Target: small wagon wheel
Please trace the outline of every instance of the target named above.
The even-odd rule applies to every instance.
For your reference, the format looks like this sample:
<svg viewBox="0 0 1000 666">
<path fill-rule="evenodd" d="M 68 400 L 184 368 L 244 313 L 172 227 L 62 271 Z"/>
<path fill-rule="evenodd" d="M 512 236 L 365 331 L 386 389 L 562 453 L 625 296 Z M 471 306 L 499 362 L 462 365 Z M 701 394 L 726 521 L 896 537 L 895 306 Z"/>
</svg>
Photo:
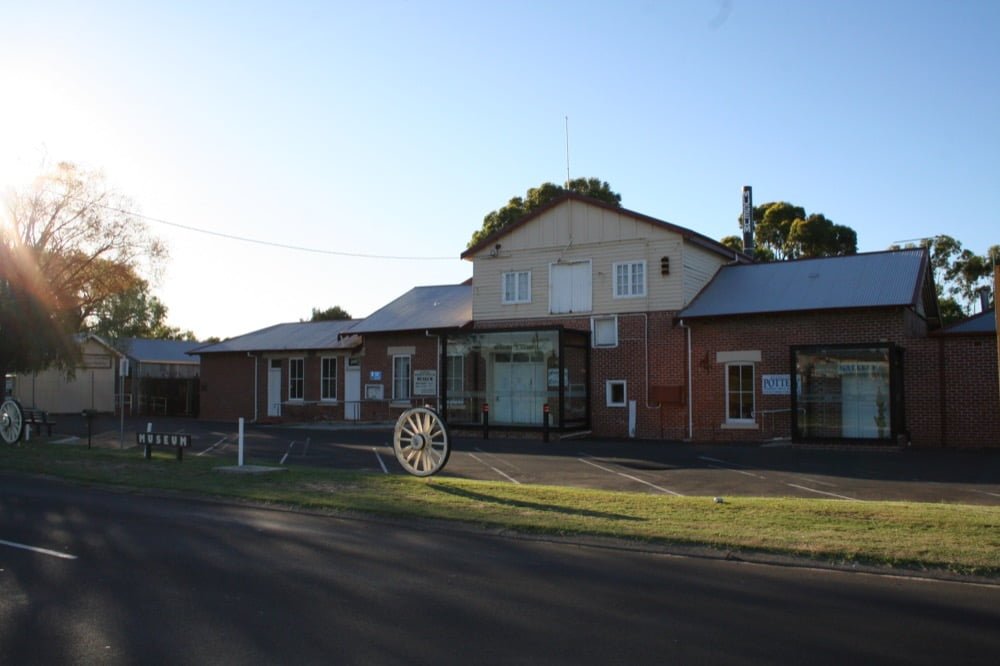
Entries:
<svg viewBox="0 0 1000 666">
<path fill-rule="evenodd" d="M 24 429 L 24 424 L 23 411 L 18 401 L 12 398 L 6 398 L 0 406 L 0 437 L 6 444 L 13 444 L 21 440 Z"/>
<path fill-rule="evenodd" d="M 450 440 L 446 425 L 439 415 L 430 407 L 418 407 L 407 410 L 401 414 L 395 426 L 393 443 L 396 457 L 401 466 L 410 474 L 421 477 L 433 475 L 442 469 L 450 456 Z"/>
</svg>

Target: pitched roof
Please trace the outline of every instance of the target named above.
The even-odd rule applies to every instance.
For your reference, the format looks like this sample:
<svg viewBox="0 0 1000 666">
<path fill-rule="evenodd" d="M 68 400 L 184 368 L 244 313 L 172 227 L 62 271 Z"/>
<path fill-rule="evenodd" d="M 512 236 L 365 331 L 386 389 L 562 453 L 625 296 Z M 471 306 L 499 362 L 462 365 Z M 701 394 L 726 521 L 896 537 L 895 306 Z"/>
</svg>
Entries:
<svg viewBox="0 0 1000 666">
<path fill-rule="evenodd" d="M 815 310 L 924 305 L 924 287 L 929 278 L 927 252 L 922 249 L 902 250 L 749 265 L 732 265 L 723 267 L 693 301 L 678 316 L 685 319 L 705 317 Z"/>
<path fill-rule="evenodd" d="M 642 221 L 678 234 L 685 240 L 729 258 L 735 258 L 742 262 L 750 262 L 751 258 L 741 252 L 737 252 L 715 240 L 691 230 L 659 219 L 573 192 L 567 192 L 509 225 L 489 235 L 467 249 L 460 255 L 462 259 L 467 259 L 493 245 L 497 239 L 530 222 L 567 201 L 574 200 Z"/>
<path fill-rule="evenodd" d="M 465 284 L 415 287 L 370 315 L 349 330 L 349 334 L 361 334 L 383 332 L 460 328 L 472 323 L 472 287 L 470 283 Z"/>
<path fill-rule="evenodd" d="M 195 341 L 127 338 L 123 340 L 126 357 L 143 363 L 182 364 L 197 364 L 198 360 L 187 353 L 203 344 Z"/>
<path fill-rule="evenodd" d="M 941 330 L 940 334 L 944 335 L 955 334 L 961 335 L 966 334 L 997 334 L 997 325 L 995 311 L 991 309 L 965 319 L 959 322 L 950 325 Z"/>
<path fill-rule="evenodd" d="M 190 350 L 186 353 L 201 355 L 215 353 L 279 351 L 289 351 L 349 349 L 358 345 L 361 341 L 355 337 L 340 338 L 340 335 L 360 320 L 336 320 L 334 321 L 283 323 L 222 341 L 218 343 L 210 344 Z"/>
</svg>

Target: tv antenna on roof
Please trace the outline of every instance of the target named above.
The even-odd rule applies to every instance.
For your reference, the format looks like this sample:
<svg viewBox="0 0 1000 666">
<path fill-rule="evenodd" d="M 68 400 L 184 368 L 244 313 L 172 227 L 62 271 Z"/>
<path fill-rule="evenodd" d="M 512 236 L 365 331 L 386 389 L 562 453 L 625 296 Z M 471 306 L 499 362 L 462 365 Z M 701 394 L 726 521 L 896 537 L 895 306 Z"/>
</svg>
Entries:
<svg viewBox="0 0 1000 666">
<path fill-rule="evenodd" d="M 568 115 L 565 118 L 565 127 L 566 149 L 566 185 L 568 186 L 570 182 L 570 165 L 569 142 L 569 138 Z"/>
</svg>

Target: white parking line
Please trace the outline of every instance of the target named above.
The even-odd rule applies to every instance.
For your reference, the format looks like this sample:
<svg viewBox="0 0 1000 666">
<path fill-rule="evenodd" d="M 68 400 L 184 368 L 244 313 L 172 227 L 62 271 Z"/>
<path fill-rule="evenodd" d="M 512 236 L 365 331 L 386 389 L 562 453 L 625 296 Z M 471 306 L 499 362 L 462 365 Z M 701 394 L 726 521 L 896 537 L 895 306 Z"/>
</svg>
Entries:
<svg viewBox="0 0 1000 666">
<path fill-rule="evenodd" d="M 520 485 L 520 482 L 506 473 L 489 464 L 471 452 L 467 454 L 485 466 L 488 467 L 496 473 L 502 476 L 513 483 Z"/>
<path fill-rule="evenodd" d="M 706 456 L 699 456 L 699 459 L 702 460 L 722 465 L 722 467 L 709 466 L 718 469 L 724 469 L 745 475 L 760 479 L 767 479 L 762 475 L 756 474 L 746 471 L 742 471 L 742 469 L 746 469 L 746 466 L 731 462 Z"/>
<path fill-rule="evenodd" d="M 817 484 L 822 485 L 829 487 L 837 487 L 837 484 L 816 479 L 792 474 L 793 478 L 800 479 L 809 483 Z"/>
<path fill-rule="evenodd" d="M 290 444 L 287 450 L 281 459 L 279 463 L 280 465 L 284 465 L 285 462 L 292 450 L 295 444 L 294 439 Z"/>
<path fill-rule="evenodd" d="M 854 501 L 864 501 L 857 498 L 847 496 L 815 489 L 791 483 L 786 483 L 786 485 L 806 491 L 842 499 Z"/>
<path fill-rule="evenodd" d="M 978 493 L 994 497 L 996 497 L 1000 498 L 1000 494 L 987 491 L 985 491 L 971 488 L 967 490 L 969 490 L 972 492 Z"/>
<path fill-rule="evenodd" d="M 676 496 L 683 497 L 684 495 L 680 493 L 657 485 L 634 476 L 598 464 L 584 458 L 578 458 L 579 461 L 610 473 L 615 474 L 636 482 L 646 485 L 662 492 Z"/>
<path fill-rule="evenodd" d="M 372 449 L 381 467 L 384 474 L 389 474 L 387 467 L 383 461 L 376 447 L 373 446 Z"/>
<path fill-rule="evenodd" d="M 741 470 L 721 465 L 709 465 L 709 467 L 713 469 L 717 469 L 734 472 L 740 474 L 760 479 L 767 479 L 764 476 Z"/>
<path fill-rule="evenodd" d="M 76 556 L 47 549 L 9 541 L 0 539 L 0 544 L 14 548 L 22 549 L 59 558 L 74 560 L 78 558 Z"/>
<path fill-rule="evenodd" d="M 212 451 L 217 447 L 222 444 L 226 442 L 227 437 L 223 436 L 220 440 L 213 444 L 211 446 L 194 455 L 201 456 L 206 454 Z"/>
</svg>

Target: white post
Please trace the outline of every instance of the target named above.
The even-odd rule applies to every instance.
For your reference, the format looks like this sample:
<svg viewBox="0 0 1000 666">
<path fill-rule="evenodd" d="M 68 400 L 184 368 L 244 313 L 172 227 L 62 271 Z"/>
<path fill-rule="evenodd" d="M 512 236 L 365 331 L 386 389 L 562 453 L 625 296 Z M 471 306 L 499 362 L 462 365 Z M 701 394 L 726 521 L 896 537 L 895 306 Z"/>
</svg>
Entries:
<svg viewBox="0 0 1000 666">
<path fill-rule="evenodd" d="M 244 418 L 240 417 L 238 421 L 238 466 L 244 466 Z"/>
</svg>

